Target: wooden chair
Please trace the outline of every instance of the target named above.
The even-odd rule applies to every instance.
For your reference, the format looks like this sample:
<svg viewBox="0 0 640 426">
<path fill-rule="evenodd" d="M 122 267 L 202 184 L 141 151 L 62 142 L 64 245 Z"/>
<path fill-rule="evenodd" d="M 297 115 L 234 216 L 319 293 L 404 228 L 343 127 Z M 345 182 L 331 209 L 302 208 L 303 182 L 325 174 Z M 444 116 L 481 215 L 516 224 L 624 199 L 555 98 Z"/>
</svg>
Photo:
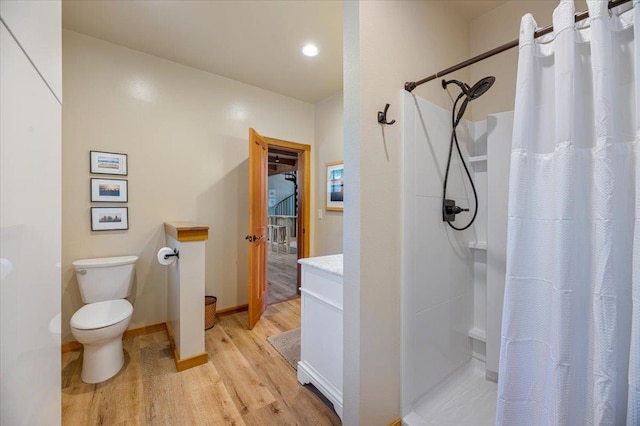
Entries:
<svg viewBox="0 0 640 426">
<path fill-rule="evenodd" d="M 273 251 L 273 245 L 275 244 L 277 252 L 280 253 L 280 246 L 283 246 L 284 252 L 288 254 L 289 246 L 287 236 L 287 227 L 279 225 L 269 225 L 269 229 L 271 250 Z"/>
</svg>

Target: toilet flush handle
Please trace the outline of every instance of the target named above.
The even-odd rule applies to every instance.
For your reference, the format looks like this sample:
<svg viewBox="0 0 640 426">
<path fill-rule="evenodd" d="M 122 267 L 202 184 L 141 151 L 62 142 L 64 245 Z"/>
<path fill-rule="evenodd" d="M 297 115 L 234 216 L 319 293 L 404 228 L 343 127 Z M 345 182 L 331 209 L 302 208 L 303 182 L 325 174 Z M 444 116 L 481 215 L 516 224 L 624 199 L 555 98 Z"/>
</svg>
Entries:
<svg viewBox="0 0 640 426">
<path fill-rule="evenodd" d="M 87 272 L 87 270 L 77 270 L 76 273 L 80 275 L 85 275 Z"/>
</svg>

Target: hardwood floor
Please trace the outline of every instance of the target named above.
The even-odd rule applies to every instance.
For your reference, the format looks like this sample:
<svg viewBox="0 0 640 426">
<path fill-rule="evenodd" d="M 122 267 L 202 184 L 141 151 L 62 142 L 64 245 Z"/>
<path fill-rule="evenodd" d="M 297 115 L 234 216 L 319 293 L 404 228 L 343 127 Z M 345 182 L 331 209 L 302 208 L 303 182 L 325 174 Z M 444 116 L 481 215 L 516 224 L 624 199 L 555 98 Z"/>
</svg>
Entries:
<svg viewBox="0 0 640 426">
<path fill-rule="evenodd" d="M 205 332 L 206 348 L 209 355 L 209 363 L 177 373 L 166 334 L 161 332 L 124 339 L 125 366 L 114 378 L 96 385 L 84 384 L 80 378 L 82 363 L 82 351 L 62 353 L 62 409 L 64 425 L 318 425 L 339 425 L 340 421 L 335 412 L 308 388 L 297 383 L 296 373 L 265 339 L 269 336 L 300 326 L 300 298 L 268 306 L 263 317 L 251 331 L 247 329 L 247 312 L 218 317 L 216 326 Z"/>
<path fill-rule="evenodd" d="M 297 251 L 293 248 L 293 253 L 279 253 L 269 250 L 267 254 L 267 304 L 269 305 L 287 300 L 297 296 Z"/>
</svg>

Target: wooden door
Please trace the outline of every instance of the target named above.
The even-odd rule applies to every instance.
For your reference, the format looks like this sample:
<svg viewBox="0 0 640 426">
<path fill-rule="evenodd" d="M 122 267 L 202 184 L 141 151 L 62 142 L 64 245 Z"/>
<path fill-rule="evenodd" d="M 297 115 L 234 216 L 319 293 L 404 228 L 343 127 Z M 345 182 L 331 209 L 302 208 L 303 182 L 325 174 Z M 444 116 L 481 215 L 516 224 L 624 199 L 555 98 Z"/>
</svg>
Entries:
<svg viewBox="0 0 640 426">
<path fill-rule="evenodd" d="M 249 257 L 249 289 L 248 312 L 248 326 L 251 330 L 259 320 L 266 307 L 267 297 L 267 262 L 266 254 L 267 236 L 267 203 L 266 199 L 267 191 L 267 180 L 268 146 L 263 137 L 251 128 L 249 132 L 249 235 L 245 238 L 250 242 Z"/>
</svg>

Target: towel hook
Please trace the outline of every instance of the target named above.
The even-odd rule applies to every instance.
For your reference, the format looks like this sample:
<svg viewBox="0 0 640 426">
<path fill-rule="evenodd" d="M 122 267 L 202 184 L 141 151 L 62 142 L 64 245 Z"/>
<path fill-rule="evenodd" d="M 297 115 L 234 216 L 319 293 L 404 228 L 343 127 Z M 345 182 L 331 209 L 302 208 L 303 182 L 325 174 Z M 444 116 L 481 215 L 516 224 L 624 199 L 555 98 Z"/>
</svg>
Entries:
<svg viewBox="0 0 640 426">
<path fill-rule="evenodd" d="M 390 106 L 391 105 L 387 103 L 384 109 L 384 111 L 378 111 L 377 119 L 378 123 L 387 125 L 391 125 L 395 123 L 396 121 L 397 120 L 393 120 L 389 122 L 387 120 L 387 112 Z"/>
</svg>

